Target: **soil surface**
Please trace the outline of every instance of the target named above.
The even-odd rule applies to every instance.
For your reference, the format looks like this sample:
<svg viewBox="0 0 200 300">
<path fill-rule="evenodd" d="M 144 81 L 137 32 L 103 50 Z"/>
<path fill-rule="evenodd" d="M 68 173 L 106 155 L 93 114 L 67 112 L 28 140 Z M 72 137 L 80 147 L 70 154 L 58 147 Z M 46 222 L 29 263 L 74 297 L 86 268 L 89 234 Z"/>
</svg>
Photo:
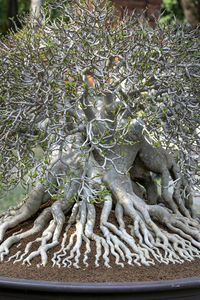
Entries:
<svg viewBox="0 0 200 300">
<path fill-rule="evenodd" d="M 60 246 L 58 246 L 48 252 L 49 262 L 45 267 L 40 266 L 40 257 L 37 257 L 32 260 L 31 266 L 21 264 L 21 262 L 13 264 L 13 259 L 9 262 L 1 262 L 0 265 L 0 276 L 15 278 L 20 278 L 38 280 L 60 281 L 71 282 L 125 282 L 152 281 L 174 279 L 200 276 L 200 259 L 196 259 L 191 262 L 187 261 L 181 264 L 169 264 L 169 265 L 157 263 L 148 267 L 135 265 L 131 266 L 126 263 L 124 264 L 124 268 L 116 265 L 114 258 L 110 255 L 110 262 L 111 268 L 108 268 L 103 265 L 103 259 L 100 260 L 100 266 L 96 267 L 94 263 L 95 259 L 96 249 L 95 243 L 91 241 L 91 252 L 88 259 L 89 267 L 85 266 L 82 261 L 82 255 L 80 260 L 79 269 L 64 267 L 59 268 L 58 266 L 53 267 L 50 258 L 52 258 L 54 253 L 60 249 Z M 41 236 L 41 234 L 32 236 L 23 240 L 20 246 L 14 245 L 11 249 L 9 257 L 17 252 L 15 251 L 23 250 L 29 241 L 33 241 L 36 237 Z M 7 236 L 23 228 L 24 231 L 32 227 L 35 216 L 10 231 L 5 235 Z M 114 217 L 114 212 L 113 210 L 108 220 L 116 225 L 116 221 Z M 35 242 L 32 246 L 31 250 L 36 250 L 41 245 Z M 99 224 L 100 208 L 97 208 L 97 219 L 96 223 Z M 127 225 L 131 223 L 131 219 L 127 218 L 125 219 Z M 98 224 L 95 229 L 96 233 L 100 233 Z M 73 226 L 69 234 L 74 232 L 76 226 Z M 83 253 L 85 250 L 85 245 L 83 242 Z"/>
</svg>

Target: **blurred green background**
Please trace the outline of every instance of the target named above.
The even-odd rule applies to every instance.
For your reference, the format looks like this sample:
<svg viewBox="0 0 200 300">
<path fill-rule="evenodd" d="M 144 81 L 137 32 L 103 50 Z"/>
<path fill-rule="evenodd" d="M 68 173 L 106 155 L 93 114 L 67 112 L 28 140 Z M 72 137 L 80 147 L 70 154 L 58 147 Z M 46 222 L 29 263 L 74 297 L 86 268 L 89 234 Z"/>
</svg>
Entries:
<svg viewBox="0 0 200 300">
<path fill-rule="evenodd" d="M 9 191 L 5 194 L 0 196 L 0 211 L 4 210 L 3 211 L 8 209 L 9 207 L 14 206 L 21 202 L 26 196 L 26 192 L 24 188 L 20 185 L 19 185 L 14 189 Z M 35 157 L 38 161 L 42 159 L 43 155 L 43 151 L 41 147 L 37 146 L 39 147 L 33 149 L 34 153 L 35 153 Z"/>
<path fill-rule="evenodd" d="M 8 209 L 10 207 L 14 205 L 15 205 L 23 200 L 24 196 L 23 191 L 24 193 L 24 190 L 20 185 L 13 190 L 8 192 L 6 196 L 2 198 L 0 198 L 0 211 L 3 210 L 3 211 Z"/>
</svg>

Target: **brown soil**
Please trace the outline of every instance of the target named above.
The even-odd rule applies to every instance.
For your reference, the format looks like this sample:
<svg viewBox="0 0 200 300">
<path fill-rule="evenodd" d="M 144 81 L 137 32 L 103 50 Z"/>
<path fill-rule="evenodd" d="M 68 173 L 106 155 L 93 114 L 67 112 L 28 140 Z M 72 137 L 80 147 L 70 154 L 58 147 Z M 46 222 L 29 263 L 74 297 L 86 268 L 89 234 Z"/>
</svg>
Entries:
<svg viewBox="0 0 200 300">
<path fill-rule="evenodd" d="M 113 257 L 110 257 L 110 262 L 111 268 L 107 268 L 103 266 L 103 260 L 100 260 L 100 267 L 95 267 L 94 263 L 96 251 L 95 243 L 91 242 L 91 247 L 92 249 L 88 259 L 89 267 L 85 266 L 80 258 L 80 269 L 59 267 L 53 267 L 53 269 L 49 258 L 49 263 L 44 267 L 39 266 L 40 261 L 40 257 L 34 258 L 31 266 L 23 265 L 20 263 L 13 264 L 13 260 L 10 262 L 4 262 L 0 263 L 0 276 L 16 278 L 32 279 L 37 280 L 61 281 L 70 282 L 127 282 L 150 281 L 184 278 L 200 276 L 200 259 L 196 259 L 191 262 L 186 261 L 182 264 L 170 264 L 168 265 L 156 263 L 150 267 L 142 266 L 140 267 L 135 265 L 131 266 L 127 264 L 123 268 L 115 264 Z M 11 248 L 10 255 L 12 255 L 21 249 L 24 249 L 27 242 L 35 239 L 39 235 L 35 235 L 22 241 L 21 246 L 17 248 L 15 245 Z M 34 217 L 28 221 L 24 222 L 21 226 L 17 226 L 14 230 L 10 230 L 7 235 L 8 236 L 13 232 L 17 231 L 22 227 L 24 231 L 32 227 Z M 59 246 L 48 252 L 49 257 L 51 258 L 54 252 L 58 250 Z M 109 221 L 116 224 L 114 217 L 114 212 L 112 212 Z M 31 249 L 36 250 L 39 245 L 38 243 L 34 243 Z M 97 210 L 97 225 L 100 213 L 99 207 Z M 125 218 L 127 224 L 131 222 L 129 218 Z M 96 225 L 96 232 L 99 233 L 99 229 Z M 85 249 L 85 245 L 83 243 L 83 253 Z M 72 227 L 71 233 L 75 230 Z"/>
</svg>

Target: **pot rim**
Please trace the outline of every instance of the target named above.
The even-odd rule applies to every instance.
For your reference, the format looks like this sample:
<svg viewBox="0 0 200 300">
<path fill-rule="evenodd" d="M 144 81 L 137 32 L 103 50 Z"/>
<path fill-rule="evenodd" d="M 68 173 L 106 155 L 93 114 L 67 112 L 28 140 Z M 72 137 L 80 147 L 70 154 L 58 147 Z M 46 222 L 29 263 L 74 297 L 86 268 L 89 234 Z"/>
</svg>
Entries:
<svg viewBox="0 0 200 300">
<path fill-rule="evenodd" d="M 149 292 L 157 290 L 158 291 L 168 291 L 174 289 L 200 289 L 200 277 L 190 277 L 171 280 L 150 281 L 138 282 L 76 282 L 72 282 L 35 280 L 24 279 L 16 278 L 12 278 L 4 277 L 0 276 L 0 288 L 13 289 L 23 289 L 31 291 L 41 291 L 46 292 L 46 291 L 54 293 L 59 290 L 59 292 L 65 292 L 67 291 L 73 293 L 101 293 L 101 292 L 105 293 L 113 292 L 113 288 L 118 293 L 143 292 L 141 291 Z"/>
</svg>

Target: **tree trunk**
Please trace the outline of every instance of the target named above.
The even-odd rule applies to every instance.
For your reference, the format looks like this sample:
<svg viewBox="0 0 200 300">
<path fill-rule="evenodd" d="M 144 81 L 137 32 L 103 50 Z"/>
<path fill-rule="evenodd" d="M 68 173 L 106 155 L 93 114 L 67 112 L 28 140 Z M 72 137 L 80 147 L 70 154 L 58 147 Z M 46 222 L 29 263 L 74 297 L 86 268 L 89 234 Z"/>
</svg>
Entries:
<svg viewBox="0 0 200 300">
<path fill-rule="evenodd" d="M 181 4 L 183 9 L 184 14 L 186 18 L 193 28 L 195 28 L 198 24 L 200 20 L 200 2 L 199 0 L 197 1 L 185 0 L 181 0 Z"/>
<path fill-rule="evenodd" d="M 14 29 L 15 27 L 13 21 L 16 22 L 17 22 L 18 7 L 18 3 L 17 0 L 7 0 L 7 24 L 8 28 L 12 28 Z M 12 21 L 11 19 L 12 17 Z"/>
<path fill-rule="evenodd" d="M 40 9 L 42 4 L 42 0 L 31 0 L 30 10 L 33 21 L 34 21 L 35 18 L 35 20 L 39 17 L 40 13 Z"/>
<path fill-rule="evenodd" d="M 141 13 L 143 9 L 145 11 L 145 15 L 149 21 L 149 25 L 153 27 L 155 22 L 155 17 L 156 19 L 159 15 L 162 0 L 152 0 L 148 1 L 142 0 L 141 1 L 135 0 L 112 0 L 112 1 L 119 10 L 121 11 L 127 8 L 130 13 L 134 10 L 139 13 Z"/>
</svg>

